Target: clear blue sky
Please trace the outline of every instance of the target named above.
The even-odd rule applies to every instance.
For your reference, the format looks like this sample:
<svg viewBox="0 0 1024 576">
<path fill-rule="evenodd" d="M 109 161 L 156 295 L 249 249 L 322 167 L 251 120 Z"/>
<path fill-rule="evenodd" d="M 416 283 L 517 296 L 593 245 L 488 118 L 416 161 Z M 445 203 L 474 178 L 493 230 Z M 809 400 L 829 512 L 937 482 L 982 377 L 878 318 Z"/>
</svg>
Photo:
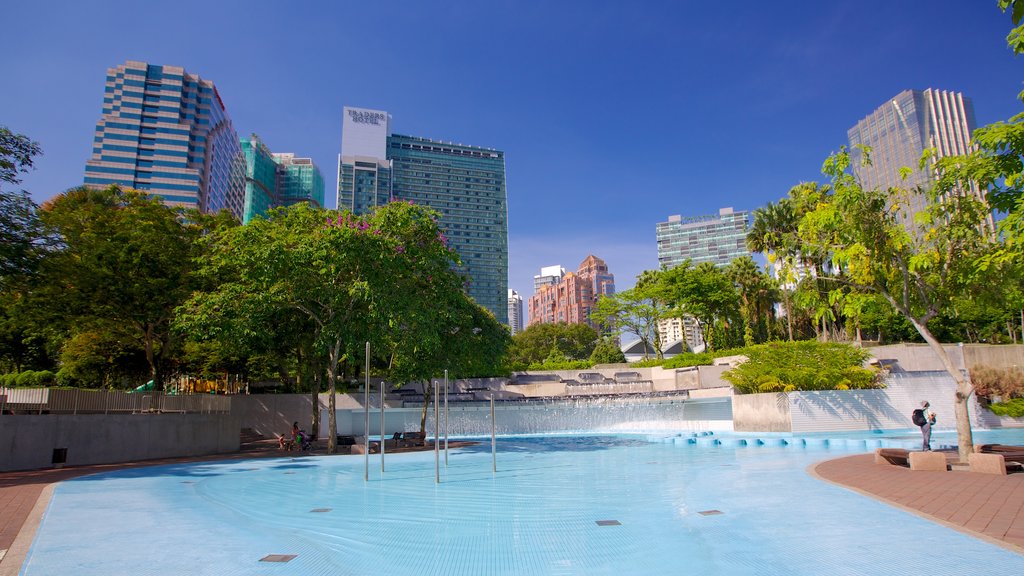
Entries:
<svg viewBox="0 0 1024 576">
<path fill-rule="evenodd" d="M 388 110 L 395 132 L 500 149 L 506 152 L 509 216 L 510 286 L 528 296 L 541 266 L 559 264 L 572 271 L 590 252 L 607 260 L 621 290 L 632 286 L 639 271 L 657 267 L 655 224 L 673 214 L 708 215 L 725 206 L 749 210 L 780 198 L 797 182 L 819 179 L 822 160 L 846 141 L 846 130 L 889 98 L 907 88 L 960 90 L 973 99 L 979 125 L 1006 119 L 1018 111 L 1024 59 L 1014 58 L 1003 41 L 1012 24 L 992 0 L 863 0 L 748 2 L 654 1 L 268 2 L 53 2 L 10 2 L 4 9 L 4 60 L 0 88 L 0 124 L 38 140 L 45 154 L 22 183 L 39 202 L 81 183 L 101 108 L 106 69 L 130 59 L 177 66 L 215 82 L 239 135 L 258 133 L 273 150 L 312 157 L 324 173 L 333 207 L 343 105 Z"/>
</svg>

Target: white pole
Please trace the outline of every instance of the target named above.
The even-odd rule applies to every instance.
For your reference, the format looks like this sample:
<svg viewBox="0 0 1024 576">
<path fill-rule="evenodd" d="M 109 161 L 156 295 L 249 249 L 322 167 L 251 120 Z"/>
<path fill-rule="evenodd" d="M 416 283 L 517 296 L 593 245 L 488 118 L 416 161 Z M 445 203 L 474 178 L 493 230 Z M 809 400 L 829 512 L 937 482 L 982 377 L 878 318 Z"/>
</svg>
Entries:
<svg viewBox="0 0 1024 576">
<path fill-rule="evenodd" d="M 380 456 L 381 472 L 383 473 L 385 469 L 385 464 L 384 460 L 385 454 L 385 388 L 383 380 L 380 386 Z"/>
<path fill-rule="evenodd" d="M 448 370 L 446 369 L 444 373 L 445 378 L 444 380 L 445 384 L 444 407 L 444 444 L 445 466 L 448 467 L 448 447 L 449 423 L 448 386 L 449 388 L 448 375 Z"/>
<path fill-rule="evenodd" d="M 492 473 L 496 473 L 496 425 L 495 418 L 494 397 L 492 393 L 490 400 L 490 404 L 492 436 L 491 440 L 492 450 Z"/>
<path fill-rule="evenodd" d="M 440 435 L 439 424 L 439 409 L 438 405 L 439 397 L 439 392 L 436 381 L 435 383 L 434 390 L 434 400 L 435 412 L 434 416 L 435 422 L 435 440 L 434 444 L 435 460 L 435 483 L 439 483 L 440 479 L 439 474 L 439 439 Z"/>
<path fill-rule="evenodd" d="M 365 352 L 366 359 L 365 364 L 364 404 L 364 481 L 368 481 L 369 456 L 370 452 L 369 429 L 369 365 L 370 343 L 366 341 Z"/>
</svg>

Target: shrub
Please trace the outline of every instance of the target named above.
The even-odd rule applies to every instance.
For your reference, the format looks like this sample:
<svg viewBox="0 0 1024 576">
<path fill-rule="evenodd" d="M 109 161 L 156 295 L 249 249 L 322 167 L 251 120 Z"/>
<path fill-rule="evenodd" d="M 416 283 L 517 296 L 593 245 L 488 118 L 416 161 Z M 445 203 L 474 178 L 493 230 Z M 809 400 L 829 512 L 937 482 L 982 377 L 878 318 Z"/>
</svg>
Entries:
<svg viewBox="0 0 1024 576">
<path fill-rule="evenodd" d="M 982 367 L 971 370 L 970 378 L 976 393 L 980 397 L 990 398 L 996 396 L 1006 399 L 1019 398 L 1024 397 L 1024 370 L 1017 366 L 1004 369 Z"/>
<path fill-rule="evenodd" d="M 841 390 L 875 388 L 881 387 L 879 371 L 872 369 L 864 368 L 863 364 L 869 355 L 866 351 L 846 344 L 801 341 L 771 343 L 753 346 L 734 351 L 748 356 L 749 360 L 723 374 L 723 378 L 732 383 L 738 393 L 788 392 L 802 390 Z"/>
<path fill-rule="evenodd" d="M 592 367 L 592 363 L 588 360 L 563 360 L 559 361 L 546 361 L 542 363 L 531 363 L 527 368 L 532 371 L 545 370 L 571 370 L 584 369 Z"/>
<path fill-rule="evenodd" d="M 989 406 L 992 412 L 1000 416 L 1005 416 L 1019 418 L 1024 416 L 1024 398 L 1016 398 L 1005 402 L 994 403 Z"/>
</svg>

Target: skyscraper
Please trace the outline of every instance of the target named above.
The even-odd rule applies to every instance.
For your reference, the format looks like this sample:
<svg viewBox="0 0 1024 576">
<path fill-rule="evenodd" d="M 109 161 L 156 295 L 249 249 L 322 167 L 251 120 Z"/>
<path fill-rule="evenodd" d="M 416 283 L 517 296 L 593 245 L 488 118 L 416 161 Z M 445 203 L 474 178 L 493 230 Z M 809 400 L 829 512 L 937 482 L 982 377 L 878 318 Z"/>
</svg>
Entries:
<svg viewBox="0 0 1024 576">
<path fill-rule="evenodd" d="M 959 93 L 928 88 L 924 90 L 904 90 L 848 130 L 854 174 L 866 189 L 884 189 L 896 187 L 912 190 L 919 187 L 927 188 L 935 181 L 932 168 L 918 169 L 924 149 L 935 149 L 933 160 L 948 156 L 968 154 L 972 149 L 970 139 L 976 124 L 972 100 Z M 901 214 L 903 221 L 909 224 L 914 214 L 925 207 L 926 197 L 922 194 L 912 194 L 907 208 Z M 863 154 L 857 145 L 865 145 L 871 148 L 871 166 L 862 166 Z M 899 174 L 902 167 L 910 168 L 912 172 L 905 181 Z M 976 187 L 968 192 L 981 196 L 981 191 Z"/>
<path fill-rule="evenodd" d="M 292 153 L 274 154 L 255 134 L 240 141 L 245 161 L 245 190 L 242 223 L 248 223 L 252 218 L 265 214 L 269 208 L 305 202 L 317 207 L 323 207 L 324 185 L 322 174 L 309 158 L 296 158 Z"/>
<path fill-rule="evenodd" d="M 491 311 L 500 322 L 507 323 L 507 302 L 500 297 L 507 294 L 508 253 L 507 236 L 507 213 L 504 154 L 497 150 L 390 133 L 390 114 L 383 111 L 345 107 L 343 113 L 342 150 L 339 156 L 337 202 L 338 208 L 360 213 L 393 200 L 407 200 L 430 207 L 440 213 L 440 224 L 453 248 L 462 260 L 461 272 L 470 277 L 468 293 L 478 303 Z"/>
<path fill-rule="evenodd" d="M 516 290 L 508 289 L 508 316 L 510 331 L 513 336 L 523 331 L 523 299 Z"/>
<path fill-rule="evenodd" d="M 136 61 L 129 61 L 122 65 L 108 69 L 102 114 L 96 126 L 92 155 L 86 166 L 85 185 L 100 189 L 113 184 L 150 192 L 169 205 L 196 208 L 204 212 L 216 212 L 226 208 L 240 220 L 243 214 L 245 169 L 240 143 L 219 93 L 212 82 L 188 73 L 181 67 L 152 65 Z"/>
<path fill-rule="evenodd" d="M 722 267 L 736 258 L 750 253 L 746 246 L 746 236 L 748 224 L 748 213 L 744 211 L 735 211 L 730 207 L 720 209 L 718 215 L 701 216 L 684 218 L 679 215 L 670 216 L 667 222 L 657 223 L 656 230 L 659 264 L 664 267 L 674 267 L 689 259 L 695 264 L 710 262 Z"/>
<path fill-rule="evenodd" d="M 615 293 L 614 277 L 603 260 L 590 254 L 579 266 L 575 273 L 567 273 L 555 283 L 540 286 L 528 302 L 529 326 L 541 323 L 554 323 L 587 324 L 596 329 L 600 330 L 604 328 L 590 319 L 590 312 L 601 295 L 610 295 Z"/>
</svg>

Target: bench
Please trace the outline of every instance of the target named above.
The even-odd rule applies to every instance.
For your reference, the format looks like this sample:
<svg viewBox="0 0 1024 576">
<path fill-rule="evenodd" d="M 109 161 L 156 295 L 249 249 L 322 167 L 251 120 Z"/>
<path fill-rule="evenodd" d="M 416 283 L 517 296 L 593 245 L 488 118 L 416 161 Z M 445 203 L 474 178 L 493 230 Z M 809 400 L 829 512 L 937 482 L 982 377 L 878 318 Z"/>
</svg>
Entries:
<svg viewBox="0 0 1024 576">
<path fill-rule="evenodd" d="M 1024 446 L 1016 446 L 995 444 L 975 445 L 975 451 L 968 456 L 969 467 L 972 472 L 1001 475 L 1005 475 L 1010 471 L 1020 471 L 1024 465 Z"/>
<path fill-rule="evenodd" d="M 396 432 L 392 438 L 394 441 L 397 447 L 416 447 L 425 445 L 426 437 L 425 432 L 411 431 L 405 432 Z"/>
<path fill-rule="evenodd" d="M 910 451 L 905 449 L 883 448 L 877 448 L 875 452 L 875 464 L 886 464 L 907 467 L 915 471 L 945 471 L 949 469 L 945 454 L 941 452 L 925 451 Z"/>
</svg>

